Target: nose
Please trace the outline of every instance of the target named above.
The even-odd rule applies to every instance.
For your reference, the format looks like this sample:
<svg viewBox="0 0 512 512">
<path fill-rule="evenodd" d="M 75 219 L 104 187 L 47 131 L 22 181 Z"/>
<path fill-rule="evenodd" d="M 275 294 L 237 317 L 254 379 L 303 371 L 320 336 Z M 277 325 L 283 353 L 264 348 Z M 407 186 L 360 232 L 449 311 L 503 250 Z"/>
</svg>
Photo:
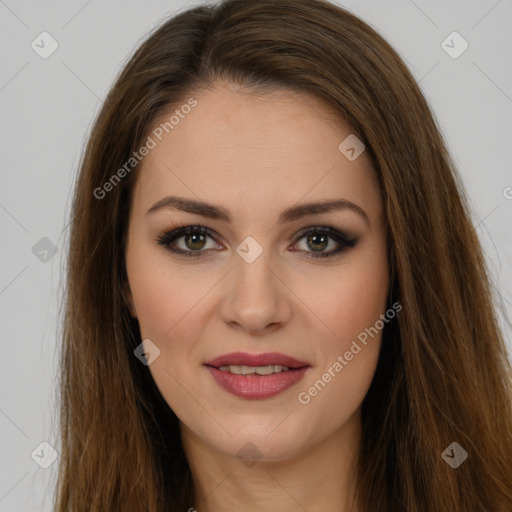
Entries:
<svg viewBox="0 0 512 512">
<path fill-rule="evenodd" d="M 221 307 L 221 314 L 224 322 L 230 326 L 254 335 L 270 332 L 280 328 L 288 323 L 292 313 L 290 298 L 292 293 L 286 285 L 286 280 L 275 263 L 270 256 L 269 251 L 264 250 L 258 258 L 250 263 L 237 255 L 234 258 L 234 269 L 227 275 L 228 282 Z"/>
</svg>

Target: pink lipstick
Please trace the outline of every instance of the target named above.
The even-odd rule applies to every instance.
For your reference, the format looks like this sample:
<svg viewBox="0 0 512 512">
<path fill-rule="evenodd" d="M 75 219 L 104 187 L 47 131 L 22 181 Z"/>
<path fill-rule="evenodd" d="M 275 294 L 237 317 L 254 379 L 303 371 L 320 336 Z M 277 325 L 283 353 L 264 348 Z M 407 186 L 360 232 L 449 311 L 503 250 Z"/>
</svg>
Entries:
<svg viewBox="0 0 512 512">
<path fill-rule="evenodd" d="M 260 399 L 269 398 L 282 392 L 299 382 L 310 367 L 309 363 L 301 361 L 293 357 L 278 353 L 251 354 L 239 352 L 235 352 L 220 356 L 204 363 L 214 379 L 221 388 L 238 397 L 249 399 Z"/>
</svg>

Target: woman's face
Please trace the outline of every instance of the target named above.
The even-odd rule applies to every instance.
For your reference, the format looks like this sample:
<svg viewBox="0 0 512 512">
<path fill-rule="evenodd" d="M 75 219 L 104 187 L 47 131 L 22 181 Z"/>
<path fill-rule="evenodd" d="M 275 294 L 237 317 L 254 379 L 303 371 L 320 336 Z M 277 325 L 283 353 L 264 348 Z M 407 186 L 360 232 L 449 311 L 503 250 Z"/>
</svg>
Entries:
<svg viewBox="0 0 512 512">
<path fill-rule="evenodd" d="M 126 259 L 132 315 L 138 318 L 145 350 L 151 354 L 148 368 L 164 398 L 181 421 L 186 432 L 210 448 L 238 457 L 249 446 L 264 460 L 284 460 L 297 456 L 358 421 L 361 403 L 374 376 L 381 340 L 381 328 L 389 286 L 383 203 L 367 154 L 350 138 L 351 128 L 334 119 L 316 98 L 283 90 L 258 98 L 226 84 L 194 96 L 197 106 L 181 109 L 178 123 L 150 134 L 155 143 L 139 166 L 130 216 Z M 207 232 L 195 231 L 168 236 L 176 228 L 199 225 Z M 302 208 L 305 204 L 338 201 L 338 208 Z M 169 121 L 172 111 L 160 121 Z"/>
</svg>

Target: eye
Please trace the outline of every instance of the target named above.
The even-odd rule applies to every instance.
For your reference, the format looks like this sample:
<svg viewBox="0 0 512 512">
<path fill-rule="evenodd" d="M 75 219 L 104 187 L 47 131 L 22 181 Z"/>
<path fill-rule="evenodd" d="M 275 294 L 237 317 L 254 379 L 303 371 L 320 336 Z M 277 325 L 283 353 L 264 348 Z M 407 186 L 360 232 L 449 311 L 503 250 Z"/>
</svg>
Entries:
<svg viewBox="0 0 512 512">
<path fill-rule="evenodd" d="M 311 227 L 301 231 L 292 249 L 295 253 L 299 241 L 305 238 L 305 249 L 298 249 L 305 253 L 305 257 L 316 258 L 324 258 L 333 256 L 340 253 L 348 248 L 354 247 L 357 243 L 357 239 L 346 234 L 331 227 L 323 226 Z M 199 225 L 191 226 L 182 225 L 181 227 L 167 232 L 157 238 L 157 242 L 165 247 L 172 252 L 187 257 L 199 257 L 208 249 L 207 244 L 209 238 L 215 240 L 210 230 Z M 327 252 L 323 252 L 331 245 L 330 241 L 334 241 L 335 248 Z M 214 244 L 209 249 L 220 248 L 219 244 Z M 182 239 L 182 247 L 178 242 Z"/>
<path fill-rule="evenodd" d="M 349 236 L 331 227 L 321 226 L 316 226 L 302 231 L 299 235 L 298 241 L 305 239 L 305 256 L 312 258 L 324 258 L 336 255 L 347 249 L 356 246 L 357 239 Z M 334 244 L 335 248 L 327 252 L 323 252 L 330 244 L 330 240 L 335 242 Z"/>
<path fill-rule="evenodd" d="M 213 238 L 210 231 L 200 225 L 192 226 L 188 226 L 182 225 L 182 227 L 166 232 L 157 238 L 157 242 L 165 247 L 172 252 L 188 257 L 194 257 L 201 256 L 202 250 L 205 248 L 208 237 Z M 183 244 L 181 248 L 176 246 L 175 242 L 181 239 L 183 239 Z"/>
</svg>

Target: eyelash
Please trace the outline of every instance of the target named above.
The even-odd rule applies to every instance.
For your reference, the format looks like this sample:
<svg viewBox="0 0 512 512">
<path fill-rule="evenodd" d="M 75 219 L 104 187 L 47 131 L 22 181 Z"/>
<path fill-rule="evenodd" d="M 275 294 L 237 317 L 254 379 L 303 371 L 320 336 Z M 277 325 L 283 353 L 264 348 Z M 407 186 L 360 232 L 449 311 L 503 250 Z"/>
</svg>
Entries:
<svg viewBox="0 0 512 512">
<path fill-rule="evenodd" d="M 301 239 L 310 234 L 320 233 L 327 236 L 340 244 L 339 248 L 326 253 L 316 253 L 312 252 L 305 256 L 314 259 L 332 257 L 344 251 L 348 248 L 352 248 L 357 244 L 358 238 L 352 238 L 341 232 L 329 226 L 314 226 L 301 230 L 294 245 Z M 186 235 L 195 234 L 199 234 L 209 236 L 215 240 L 210 230 L 200 225 L 187 225 L 182 224 L 181 227 L 168 231 L 157 237 L 157 243 L 163 246 L 168 250 L 181 256 L 188 257 L 199 257 L 204 251 L 200 250 L 194 251 L 190 250 L 186 251 L 174 248 L 169 244 Z"/>
</svg>

